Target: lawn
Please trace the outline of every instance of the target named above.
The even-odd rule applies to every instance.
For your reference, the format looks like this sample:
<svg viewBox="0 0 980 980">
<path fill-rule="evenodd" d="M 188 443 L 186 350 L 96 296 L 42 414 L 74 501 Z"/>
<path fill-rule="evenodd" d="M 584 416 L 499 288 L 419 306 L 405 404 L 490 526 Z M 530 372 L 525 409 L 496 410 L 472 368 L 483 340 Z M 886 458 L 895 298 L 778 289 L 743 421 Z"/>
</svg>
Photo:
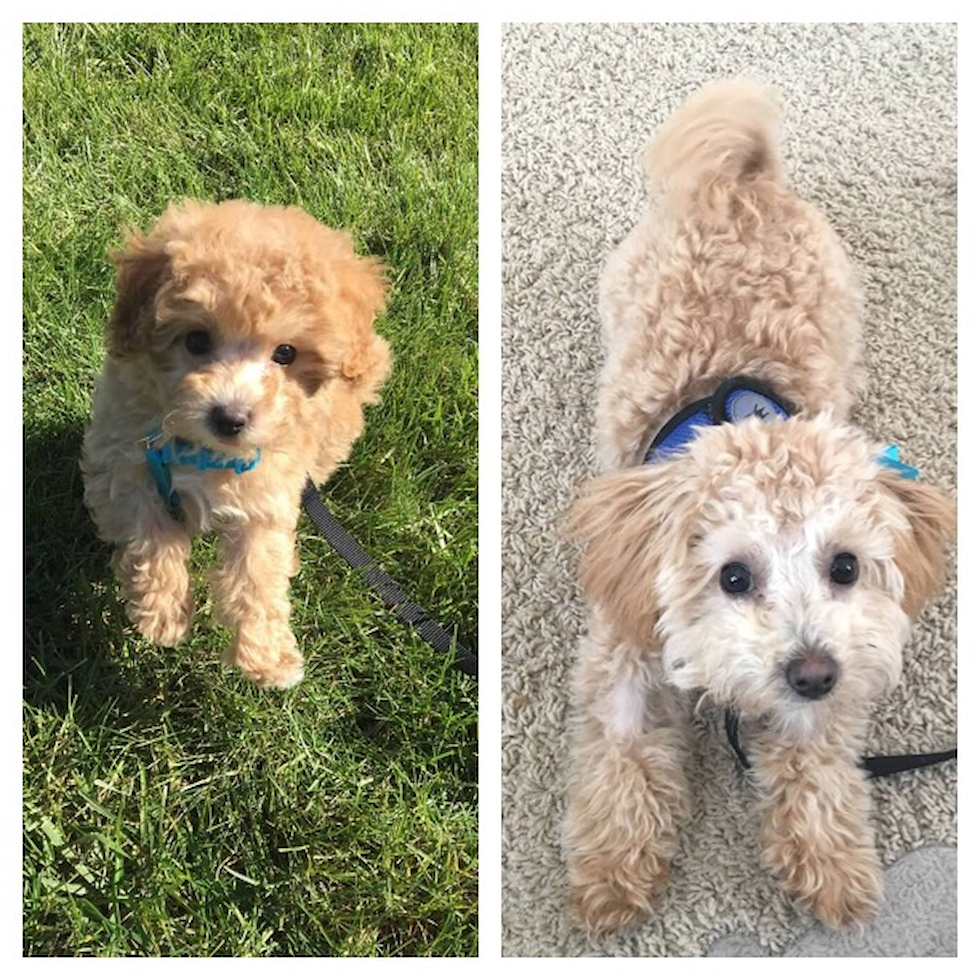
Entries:
<svg viewBox="0 0 980 980">
<path fill-rule="evenodd" d="M 378 329 L 391 341 L 396 367 L 351 458 L 324 488 L 332 509 L 361 543 L 418 602 L 472 644 L 477 631 L 477 31 L 475 25 L 156 25 L 27 25 L 24 30 L 24 421 L 25 457 L 24 954 L 51 956 L 471 956 L 477 954 L 477 700 L 475 684 L 395 619 L 303 518 L 300 527 L 301 572 L 293 581 L 293 626 L 307 659 L 306 681 L 289 693 L 260 691 L 218 660 L 229 636 L 210 620 L 204 574 L 215 549 L 207 539 L 195 545 L 197 619 L 190 639 L 172 651 L 152 647 L 126 622 L 107 558 L 82 503 L 78 456 L 114 286 L 107 253 L 122 241 L 122 227 L 147 227 L 171 200 L 240 198 L 301 206 L 331 226 L 350 229 L 361 252 L 379 255 L 390 269 L 393 296 Z"/>
</svg>

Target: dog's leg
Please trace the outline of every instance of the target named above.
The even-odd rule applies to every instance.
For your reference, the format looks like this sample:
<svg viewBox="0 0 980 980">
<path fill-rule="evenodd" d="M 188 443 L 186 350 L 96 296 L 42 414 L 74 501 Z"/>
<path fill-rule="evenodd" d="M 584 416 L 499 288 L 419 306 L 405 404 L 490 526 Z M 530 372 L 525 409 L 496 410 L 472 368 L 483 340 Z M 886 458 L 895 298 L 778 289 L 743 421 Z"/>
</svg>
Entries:
<svg viewBox="0 0 980 980">
<path fill-rule="evenodd" d="M 684 723 L 675 694 L 664 686 L 660 666 L 654 655 L 611 642 L 601 624 L 596 624 L 584 642 L 576 682 L 577 715 L 571 726 L 572 761 L 566 835 L 573 911 L 591 936 L 618 930 L 649 913 L 668 883 L 671 860 L 676 850 L 678 823 L 689 811 L 688 789 L 684 767 Z"/>
<path fill-rule="evenodd" d="M 818 736 L 804 746 L 782 744 L 773 736 L 762 738 L 752 753 L 754 772 L 763 792 L 763 822 L 761 836 L 763 857 L 783 887 L 821 921 L 838 927 L 873 918 L 883 893 L 883 871 L 876 853 L 870 821 L 870 795 L 866 777 L 859 766 L 856 752 L 825 736 Z"/>
<path fill-rule="evenodd" d="M 175 646 L 188 632 L 195 613 L 187 563 L 191 552 L 191 539 L 183 525 L 170 514 L 150 476 L 143 456 L 121 451 L 117 440 L 105 445 L 104 419 L 101 428 L 94 425 L 86 435 L 81 463 L 84 479 L 84 501 L 96 525 L 100 538 L 113 546 L 112 564 L 125 600 L 127 617 L 148 641 L 164 646 Z"/>
<path fill-rule="evenodd" d="M 113 565 L 126 601 L 127 616 L 145 638 L 153 643 L 168 647 L 175 646 L 188 633 L 193 617 L 194 609 L 187 565 L 191 549 L 191 540 L 183 527 L 154 503 L 139 510 L 132 538 L 116 544 Z"/>
<path fill-rule="evenodd" d="M 293 529 L 251 523 L 222 532 L 220 542 L 222 561 L 220 566 L 211 575 L 220 618 L 235 632 L 235 639 L 224 659 L 240 668 L 247 677 L 264 687 L 290 688 L 302 680 L 304 673 L 302 656 L 290 627 L 289 579 L 297 568 Z"/>
</svg>

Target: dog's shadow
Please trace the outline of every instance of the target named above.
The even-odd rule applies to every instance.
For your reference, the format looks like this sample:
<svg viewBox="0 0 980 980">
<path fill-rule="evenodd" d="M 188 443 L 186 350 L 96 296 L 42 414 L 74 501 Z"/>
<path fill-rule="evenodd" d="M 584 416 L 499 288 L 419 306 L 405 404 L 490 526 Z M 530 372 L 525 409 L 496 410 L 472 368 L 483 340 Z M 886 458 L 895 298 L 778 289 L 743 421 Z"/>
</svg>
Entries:
<svg viewBox="0 0 980 980">
<path fill-rule="evenodd" d="M 92 672 L 105 669 L 96 617 L 98 593 L 107 586 L 107 552 L 97 539 L 82 502 L 82 481 L 78 465 L 82 431 L 78 423 L 60 429 L 46 428 L 38 432 L 27 426 L 24 437 L 24 694 L 30 705 L 65 710 L 71 697 L 83 710 Z"/>
<path fill-rule="evenodd" d="M 78 463 L 81 449 L 82 425 L 76 421 L 68 426 L 34 431 L 28 426 L 24 438 L 24 623 L 23 680 L 25 703 L 37 709 L 71 717 L 81 729 L 101 723 L 108 707 L 129 721 L 155 725 L 160 715 L 159 699 L 151 697 L 151 691 L 123 669 L 117 655 L 128 633 L 109 563 L 110 549 L 98 539 L 83 502 L 82 478 Z M 198 692 L 182 689 L 182 697 L 193 699 Z"/>
</svg>

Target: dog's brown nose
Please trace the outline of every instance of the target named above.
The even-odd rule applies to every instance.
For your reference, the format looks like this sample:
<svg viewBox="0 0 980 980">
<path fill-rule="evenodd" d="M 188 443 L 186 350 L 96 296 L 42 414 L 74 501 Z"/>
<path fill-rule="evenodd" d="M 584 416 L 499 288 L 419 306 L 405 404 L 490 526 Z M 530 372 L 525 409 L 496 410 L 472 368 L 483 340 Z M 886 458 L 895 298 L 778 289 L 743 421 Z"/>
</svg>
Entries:
<svg viewBox="0 0 980 980">
<path fill-rule="evenodd" d="M 786 681 L 796 694 L 808 700 L 818 700 L 828 695 L 835 685 L 838 675 L 838 666 L 829 654 L 818 652 L 804 654 L 791 660 L 785 671 Z"/>
<path fill-rule="evenodd" d="M 215 406 L 211 411 L 209 417 L 209 426 L 219 437 L 231 439 L 237 437 L 245 428 L 249 421 L 248 413 L 236 408 L 224 406 Z"/>
</svg>

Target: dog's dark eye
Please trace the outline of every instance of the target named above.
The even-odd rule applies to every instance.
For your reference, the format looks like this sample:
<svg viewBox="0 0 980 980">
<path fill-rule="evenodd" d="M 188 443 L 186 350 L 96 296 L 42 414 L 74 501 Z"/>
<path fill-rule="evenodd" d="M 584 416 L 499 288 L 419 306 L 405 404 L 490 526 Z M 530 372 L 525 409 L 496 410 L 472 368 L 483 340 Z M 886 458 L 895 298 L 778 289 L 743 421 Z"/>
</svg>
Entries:
<svg viewBox="0 0 980 980">
<path fill-rule="evenodd" d="M 834 556 L 830 568 L 830 576 L 833 582 L 840 585 L 851 585 L 856 581 L 859 575 L 859 566 L 857 558 L 851 553 L 840 553 Z"/>
<path fill-rule="evenodd" d="M 753 575 L 746 565 L 740 562 L 735 562 L 724 565 L 720 574 L 720 586 L 727 594 L 740 595 L 751 591 L 754 586 Z"/>
<path fill-rule="evenodd" d="M 280 344 L 275 349 L 272 356 L 272 360 L 276 363 L 282 365 L 289 365 L 294 361 L 297 353 L 296 349 L 292 345 L 286 344 Z"/>
<path fill-rule="evenodd" d="M 204 330 L 192 330 L 185 335 L 184 342 L 185 346 L 188 352 L 196 356 L 201 356 L 207 354 L 212 350 L 213 344 L 212 338 L 208 332 Z"/>
</svg>

